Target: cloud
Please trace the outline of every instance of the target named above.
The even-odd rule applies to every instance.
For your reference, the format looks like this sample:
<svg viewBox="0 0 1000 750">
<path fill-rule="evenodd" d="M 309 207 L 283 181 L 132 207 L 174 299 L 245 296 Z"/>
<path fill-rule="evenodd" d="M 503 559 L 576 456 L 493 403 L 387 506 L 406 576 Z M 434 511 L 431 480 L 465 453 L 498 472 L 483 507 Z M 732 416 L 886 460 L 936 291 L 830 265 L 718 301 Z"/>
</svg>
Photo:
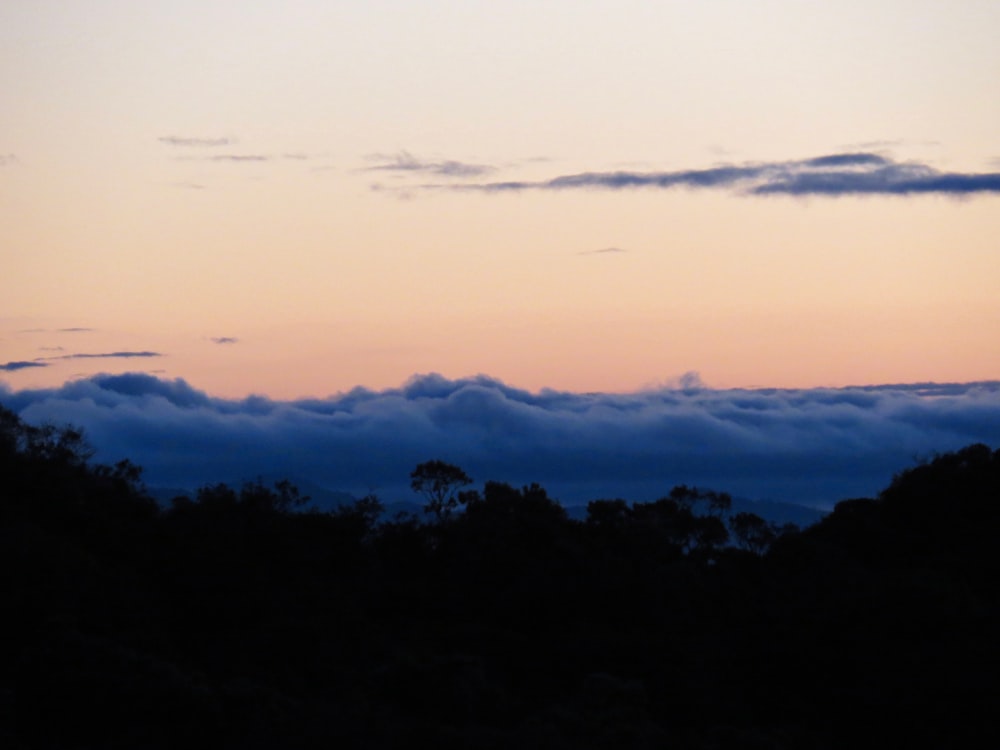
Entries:
<svg viewBox="0 0 1000 750">
<path fill-rule="evenodd" d="M 580 503 L 599 497 L 654 500 L 679 483 L 710 487 L 742 496 L 825 506 L 847 497 L 871 495 L 887 485 L 895 473 L 921 458 L 979 441 L 1000 447 L 1000 383 L 911 384 L 812 390 L 711 390 L 692 373 L 670 387 L 629 394 L 582 394 L 548 390 L 530 393 L 485 376 L 449 380 L 438 375 L 417 376 L 400 387 L 377 391 L 360 388 L 326 398 L 278 401 L 259 396 L 238 400 L 214 398 L 182 381 L 134 373 L 83 378 L 53 389 L 0 391 L 0 401 L 30 422 L 70 423 L 84 427 L 102 462 L 128 457 L 145 467 L 149 485 L 192 487 L 219 481 L 238 481 L 263 474 L 361 494 L 374 487 L 384 500 L 412 499 L 407 478 L 414 465 L 434 457 L 460 465 L 480 483 L 491 478 L 518 484 L 537 481 L 566 503 Z"/>
<path fill-rule="evenodd" d="M 0 154 L 0 167 L 5 166 L 12 165 L 18 163 L 17 157 L 13 154 Z"/>
<path fill-rule="evenodd" d="M 900 139 L 882 139 L 880 140 L 873 140 L 853 143 L 842 146 L 843 148 L 851 150 L 865 150 L 884 149 L 902 146 L 904 141 Z"/>
<path fill-rule="evenodd" d="M 366 171 L 410 172 L 428 174 L 446 177 L 467 178 L 481 176 L 495 171 L 495 167 L 487 165 L 466 163 L 450 160 L 431 161 L 419 159 L 405 150 L 392 155 L 372 154 L 368 158 L 382 163 L 366 168 Z"/>
<path fill-rule="evenodd" d="M 601 189 L 650 188 L 719 189 L 732 190 L 744 195 L 837 196 L 846 195 L 896 195 L 935 194 L 957 196 L 1000 193 L 1000 172 L 973 173 L 943 172 L 928 165 L 915 162 L 898 162 L 880 154 L 869 152 L 846 152 L 793 161 L 725 165 L 693 170 L 646 172 L 632 171 L 590 172 L 558 176 L 544 181 L 515 181 L 424 185 L 423 189 L 431 189 L 496 193 L 536 190 L 558 191 L 580 189 Z"/>
<path fill-rule="evenodd" d="M 1 364 L 0 365 L 0 371 L 12 372 L 24 369 L 40 367 L 47 367 L 48 365 L 42 362 L 22 361 L 13 361 Z"/>
<path fill-rule="evenodd" d="M 177 161 L 190 162 L 196 161 L 199 162 L 210 162 L 221 163 L 225 162 L 234 163 L 259 163 L 272 161 L 273 157 L 266 154 L 216 154 L 209 156 L 178 156 L 173 158 Z"/>
<path fill-rule="evenodd" d="M 69 327 L 65 328 L 52 329 L 42 328 L 19 329 L 16 333 L 24 334 L 47 333 L 55 332 L 60 333 L 76 333 L 93 332 L 95 329 L 87 327 Z"/>
<path fill-rule="evenodd" d="M 216 344 L 233 344 L 238 343 L 239 339 L 234 337 L 223 336 L 225 337 L 215 337 L 211 338 L 211 341 Z"/>
<path fill-rule="evenodd" d="M 248 162 L 263 162 L 268 161 L 272 158 L 268 155 L 254 154 L 223 154 L 203 157 L 199 160 L 217 162 L 235 162 L 239 163 Z"/>
<path fill-rule="evenodd" d="M 619 254 L 628 252 L 627 250 L 616 247 L 608 247 L 594 250 L 579 251 L 578 255 L 615 254 Z"/>
<path fill-rule="evenodd" d="M 46 328 L 23 328 L 18 331 L 18 333 L 52 333 L 53 329 L 56 333 L 89 333 L 95 329 L 91 328 L 84 328 L 77 327 L 73 328 L 58 328 L 52 329 Z"/>
<path fill-rule="evenodd" d="M 233 144 L 236 140 L 226 137 L 211 138 L 197 137 L 184 137 L 171 135 L 158 137 L 158 141 L 167 145 L 181 147 L 219 147 Z"/>
<path fill-rule="evenodd" d="M 40 360 L 63 360 L 86 359 L 136 358 L 162 357 L 161 353 L 146 351 L 117 351 L 119 352 L 99 353 L 78 353 L 40 358 Z"/>
</svg>

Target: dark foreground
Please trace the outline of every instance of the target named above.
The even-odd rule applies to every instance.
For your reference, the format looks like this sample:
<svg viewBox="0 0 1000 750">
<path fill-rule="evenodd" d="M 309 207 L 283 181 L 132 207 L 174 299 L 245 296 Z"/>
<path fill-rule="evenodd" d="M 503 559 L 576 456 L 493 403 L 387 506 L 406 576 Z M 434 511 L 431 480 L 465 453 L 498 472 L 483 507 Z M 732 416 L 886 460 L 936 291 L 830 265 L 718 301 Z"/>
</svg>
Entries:
<svg viewBox="0 0 1000 750">
<path fill-rule="evenodd" d="M 164 511 L 143 493 L 135 466 L 93 466 L 78 434 L 68 429 L 32 428 L 0 408 L 0 593 L 6 634 L 0 647 L 0 745 L 7 748 L 302 748 L 435 746 L 442 748 L 837 748 L 861 745 L 950 748 L 977 747 L 998 732 L 1000 453 L 978 444 L 903 472 L 877 499 L 844 501 L 823 522 L 799 532 L 728 513 L 725 495 L 679 487 L 658 503 L 593 502 L 586 521 L 574 521 L 538 487 L 518 489 L 494 482 L 470 493 L 449 466 L 430 462 L 413 479 L 436 513 L 432 523 L 409 517 L 383 521 L 374 497 L 331 514 L 297 512 L 298 493 L 288 484 L 209 487 Z"/>
</svg>

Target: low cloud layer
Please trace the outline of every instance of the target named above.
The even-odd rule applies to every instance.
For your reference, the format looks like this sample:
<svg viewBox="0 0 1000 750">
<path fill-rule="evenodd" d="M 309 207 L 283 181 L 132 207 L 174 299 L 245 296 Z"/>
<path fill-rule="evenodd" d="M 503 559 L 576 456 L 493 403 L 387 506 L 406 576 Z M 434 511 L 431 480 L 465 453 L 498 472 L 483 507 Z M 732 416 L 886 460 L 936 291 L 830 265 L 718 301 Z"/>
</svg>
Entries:
<svg viewBox="0 0 1000 750">
<path fill-rule="evenodd" d="M 492 478 L 518 484 L 537 481 L 570 505 L 599 497 L 621 496 L 633 500 L 656 499 L 679 482 L 709 487 L 746 497 L 824 506 L 843 498 L 874 494 L 916 459 L 976 442 L 1000 446 L 1000 383 L 908 385 L 801 390 L 712 390 L 694 386 L 627 394 L 580 394 L 545 390 L 534 394 L 483 376 L 452 381 L 436 375 L 416 377 L 400 388 L 373 391 L 360 388 L 323 399 L 276 401 L 256 396 L 241 400 L 216 399 L 182 381 L 135 373 L 89 377 L 47 390 L 0 391 L 0 402 L 29 421 L 82 425 L 103 462 L 128 457 L 143 466 L 150 485 L 190 488 L 218 481 L 280 477 L 356 493 L 375 491 L 386 500 L 409 499 L 408 474 L 417 463 L 436 457 L 460 465 L 480 483 Z"/>
<path fill-rule="evenodd" d="M 826 155 L 803 160 L 715 166 L 710 168 L 675 171 L 642 172 L 634 171 L 590 172 L 558 176 L 544 181 L 517 181 L 429 185 L 423 188 L 493 193 L 516 192 L 530 190 L 561 191 L 579 189 L 675 188 L 730 190 L 746 195 L 836 196 L 847 195 L 898 195 L 937 194 L 959 196 L 1000 193 L 1000 172 L 973 173 L 942 172 L 929 165 L 916 162 L 899 162 L 880 154 L 868 152 L 853 152 Z"/>
</svg>

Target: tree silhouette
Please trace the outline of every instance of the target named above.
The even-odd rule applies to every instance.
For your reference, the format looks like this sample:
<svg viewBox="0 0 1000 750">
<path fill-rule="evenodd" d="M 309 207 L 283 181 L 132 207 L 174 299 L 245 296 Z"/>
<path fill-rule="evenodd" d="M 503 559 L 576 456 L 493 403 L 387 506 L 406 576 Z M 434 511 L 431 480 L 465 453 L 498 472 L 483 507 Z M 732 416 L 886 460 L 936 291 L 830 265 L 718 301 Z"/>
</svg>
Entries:
<svg viewBox="0 0 1000 750">
<path fill-rule="evenodd" d="M 423 495 L 427 501 L 424 507 L 425 512 L 433 514 L 439 522 L 447 520 L 460 503 L 461 497 L 459 493 L 460 489 L 472 483 L 472 479 L 459 467 L 440 460 L 432 460 L 419 464 L 410 475 L 412 489 L 419 494 Z"/>
<path fill-rule="evenodd" d="M 414 741 L 441 747 L 649 748 L 654 747 L 841 747 L 861 736 L 889 747 L 973 747 L 996 730 L 995 664 L 1000 663 L 1000 555 L 1000 451 L 973 445 L 900 473 L 876 499 L 843 500 L 824 520 L 795 534 L 752 513 L 726 513 L 726 495 L 682 486 L 651 504 L 608 499 L 589 503 L 585 521 L 574 518 L 538 484 L 519 488 L 489 480 L 476 492 L 463 470 L 438 460 L 419 465 L 410 482 L 442 524 L 403 514 L 386 521 L 381 503 L 372 495 L 328 513 L 308 511 L 291 483 L 210 484 L 168 509 L 158 508 L 142 487 L 140 469 L 126 460 L 112 466 L 92 465 L 78 430 L 29 426 L 0 406 L 0 589 L 3 593 L 5 638 L 0 640 L 0 747 L 277 747 L 411 747 Z M 739 551 L 727 548 L 725 517 Z"/>
<path fill-rule="evenodd" d="M 730 530 L 740 546 L 744 549 L 758 555 L 764 554 L 775 540 L 778 535 L 774 526 L 761 517 L 751 512 L 738 512 L 729 521 Z"/>
</svg>

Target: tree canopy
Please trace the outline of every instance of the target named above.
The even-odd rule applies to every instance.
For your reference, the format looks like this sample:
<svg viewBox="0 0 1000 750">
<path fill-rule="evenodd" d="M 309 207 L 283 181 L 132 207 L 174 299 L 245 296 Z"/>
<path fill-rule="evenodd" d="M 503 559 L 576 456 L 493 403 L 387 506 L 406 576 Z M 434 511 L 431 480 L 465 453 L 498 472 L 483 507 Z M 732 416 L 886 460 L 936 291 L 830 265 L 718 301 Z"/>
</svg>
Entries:
<svg viewBox="0 0 1000 750">
<path fill-rule="evenodd" d="M 901 471 L 878 497 L 845 499 L 822 522 L 798 531 L 728 507 L 725 493 L 680 486 L 654 502 L 596 499 L 576 521 L 543 487 L 488 481 L 476 489 L 464 471 L 442 461 L 427 461 L 411 474 L 412 487 L 430 504 L 429 514 L 388 516 L 373 495 L 326 513 L 310 510 L 291 483 L 204 486 L 192 497 L 160 507 L 148 497 L 134 464 L 94 465 L 83 434 L 74 428 L 32 427 L 0 408 L 0 570 L 8 635 L 0 644 L 0 740 L 6 748 L 169 747 L 203 744 L 226 748 L 412 747 L 416 740 L 437 746 L 590 748 L 841 747 L 857 741 L 912 747 L 973 746 L 993 729 L 998 711 L 994 666 L 1000 661 L 997 539 L 1000 451 L 974 445 Z"/>
</svg>

